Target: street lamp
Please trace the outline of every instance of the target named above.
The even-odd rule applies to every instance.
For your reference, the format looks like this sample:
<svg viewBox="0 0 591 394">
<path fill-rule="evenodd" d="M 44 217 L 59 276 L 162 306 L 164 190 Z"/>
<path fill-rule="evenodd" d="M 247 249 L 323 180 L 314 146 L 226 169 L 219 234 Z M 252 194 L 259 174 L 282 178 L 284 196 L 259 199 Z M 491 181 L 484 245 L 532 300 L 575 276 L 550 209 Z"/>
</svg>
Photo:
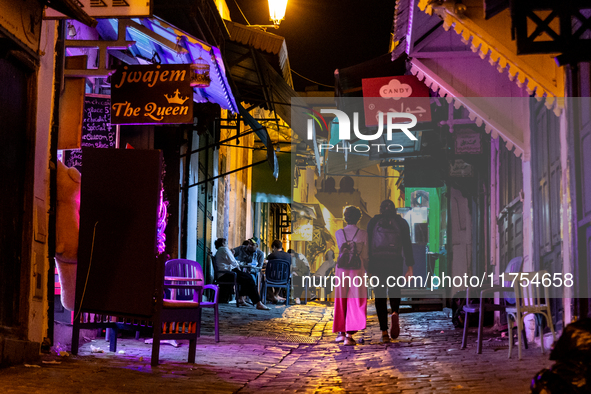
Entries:
<svg viewBox="0 0 591 394">
<path fill-rule="evenodd" d="M 270 19 L 273 23 L 275 28 L 278 28 L 280 23 L 284 19 L 288 0 L 268 0 L 269 6 Z"/>
<path fill-rule="evenodd" d="M 269 9 L 270 19 L 273 23 L 273 25 L 250 25 L 248 26 L 256 27 L 260 28 L 266 31 L 267 28 L 271 27 L 277 29 L 285 16 L 286 8 L 288 0 L 268 0 L 269 5 Z"/>
</svg>

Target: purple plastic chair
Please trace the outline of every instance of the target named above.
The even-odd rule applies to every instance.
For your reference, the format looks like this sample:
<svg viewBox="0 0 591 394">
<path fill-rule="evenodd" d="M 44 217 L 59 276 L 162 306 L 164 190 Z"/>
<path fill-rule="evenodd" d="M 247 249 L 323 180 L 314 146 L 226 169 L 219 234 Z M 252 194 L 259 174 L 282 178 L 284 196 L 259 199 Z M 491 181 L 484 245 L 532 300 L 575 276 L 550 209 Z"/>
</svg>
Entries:
<svg viewBox="0 0 591 394">
<path fill-rule="evenodd" d="M 181 289 L 175 290 L 176 294 L 176 299 L 180 300 L 193 298 L 193 301 L 199 302 L 199 316 L 197 324 L 197 336 L 200 337 L 201 321 L 201 312 L 203 308 L 214 308 L 215 336 L 215 341 L 219 343 L 219 322 L 218 299 L 218 286 L 211 284 L 203 285 L 202 291 L 196 292 Z M 205 281 L 201 265 L 196 261 L 185 259 L 173 259 L 166 262 L 165 269 L 165 276 L 193 278 L 201 279 L 203 284 Z M 213 301 L 202 301 L 203 295 L 203 291 L 209 289 L 214 292 Z"/>
</svg>

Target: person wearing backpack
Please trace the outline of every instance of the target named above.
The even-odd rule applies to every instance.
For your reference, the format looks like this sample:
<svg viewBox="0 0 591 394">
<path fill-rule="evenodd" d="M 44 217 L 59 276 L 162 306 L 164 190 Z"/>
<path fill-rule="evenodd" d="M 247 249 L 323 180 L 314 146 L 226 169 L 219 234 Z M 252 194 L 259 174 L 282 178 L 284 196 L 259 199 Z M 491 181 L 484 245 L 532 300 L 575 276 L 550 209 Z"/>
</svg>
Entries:
<svg viewBox="0 0 591 394">
<path fill-rule="evenodd" d="M 342 282 L 335 289 L 335 298 L 333 332 L 339 333 L 335 342 L 343 342 L 347 346 L 354 346 L 356 342 L 353 337 L 356 332 L 366 328 L 367 292 L 363 279 L 367 265 L 367 233 L 356 226 L 361 217 L 361 211 L 355 206 L 346 206 L 343 212 L 343 217 L 347 225 L 343 228 L 338 230 L 335 235 L 339 250 L 335 273 L 335 277 L 339 277 Z M 354 280 L 357 276 L 361 278 L 361 286 L 356 286 Z M 349 277 L 349 281 L 343 279 Z"/>
<path fill-rule="evenodd" d="M 388 288 L 386 284 L 389 276 L 397 278 L 403 274 L 403 267 L 405 262 L 408 268 L 404 276 L 408 277 L 413 275 L 414 260 L 409 225 L 396 211 L 394 203 L 389 199 L 383 201 L 380 206 L 380 213 L 370 220 L 368 224 L 368 250 L 369 260 L 368 269 L 369 275 L 378 277 L 380 285 L 374 288 L 376 310 L 382 334 L 382 341 L 386 343 L 398 337 L 400 329 L 399 322 L 400 288 L 396 286 Z M 392 312 L 390 335 L 388 335 L 388 320 L 387 299 L 389 295 Z"/>
</svg>

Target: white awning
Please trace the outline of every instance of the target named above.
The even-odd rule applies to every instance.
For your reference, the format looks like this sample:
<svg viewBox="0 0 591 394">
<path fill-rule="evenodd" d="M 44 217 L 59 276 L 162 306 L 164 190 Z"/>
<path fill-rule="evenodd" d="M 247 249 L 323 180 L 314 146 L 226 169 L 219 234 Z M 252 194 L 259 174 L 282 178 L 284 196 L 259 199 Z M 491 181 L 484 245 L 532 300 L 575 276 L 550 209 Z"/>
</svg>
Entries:
<svg viewBox="0 0 591 394">
<path fill-rule="evenodd" d="M 441 4 L 433 3 L 428 0 L 420 0 L 418 6 L 423 11 L 430 15 L 436 13 L 443 21 L 443 26 L 446 31 L 452 28 L 458 34 L 466 45 L 470 45 L 473 52 L 477 52 L 483 60 L 488 58 L 489 63 L 501 73 L 507 70 L 509 79 L 516 82 L 519 87 L 525 86 L 528 92 L 539 98 L 545 98 L 547 108 L 554 108 L 555 113 L 559 114 L 564 105 L 565 85 L 564 68 L 558 66 L 551 55 L 547 54 L 531 55 L 517 55 L 517 49 L 515 41 L 511 39 L 511 17 L 508 9 L 489 19 L 485 19 L 481 0 L 464 0 L 463 3 L 466 7 L 466 12 L 460 16 L 454 13 L 454 2 L 445 2 Z"/>
<path fill-rule="evenodd" d="M 429 59 L 420 60 L 412 59 L 411 71 L 419 80 L 424 82 L 431 90 L 438 92 L 440 96 L 447 98 L 448 102 L 453 102 L 456 108 L 463 106 L 468 110 L 470 119 L 474 121 L 479 126 L 483 125 L 487 133 L 491 134 L 493 138 L 501 137 L 505 142 L 509 150 L 515 148 L 514 152 L 516 156 L 529 161 L 529 141 L 525 141 L 527 134 L 523 132 L 529 128 L 529 115 L 523 116 L 529 113 L 529 97 L 465 97 L 454 84 L 454 75 L 447 70 L 439 69 L 437 73 L 424 63 Z M 434 61 L 432 65 L 440 65 Z"/>
</svg>

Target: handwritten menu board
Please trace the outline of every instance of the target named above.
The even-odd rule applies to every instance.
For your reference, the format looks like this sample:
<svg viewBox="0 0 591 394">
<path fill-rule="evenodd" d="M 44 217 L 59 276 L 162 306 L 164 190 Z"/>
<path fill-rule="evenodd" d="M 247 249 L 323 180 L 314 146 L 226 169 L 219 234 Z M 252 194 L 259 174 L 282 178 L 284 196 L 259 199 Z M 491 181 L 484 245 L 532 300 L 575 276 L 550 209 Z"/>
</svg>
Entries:
<svg viewBox="0 0 591 394">
<path fill-rule="evenodd" d="M 94 95 L 85 97 L 81 147 L 106 148 L 116 148 L 116 131 L 115 126 L 111 124 L 110 96 L 105 96 Z M 64 162 L 67 167 L 76 167 L 80 172 L 82 165 L 82 150 L 68 150 L 64 152 Z"/>
</svg>

